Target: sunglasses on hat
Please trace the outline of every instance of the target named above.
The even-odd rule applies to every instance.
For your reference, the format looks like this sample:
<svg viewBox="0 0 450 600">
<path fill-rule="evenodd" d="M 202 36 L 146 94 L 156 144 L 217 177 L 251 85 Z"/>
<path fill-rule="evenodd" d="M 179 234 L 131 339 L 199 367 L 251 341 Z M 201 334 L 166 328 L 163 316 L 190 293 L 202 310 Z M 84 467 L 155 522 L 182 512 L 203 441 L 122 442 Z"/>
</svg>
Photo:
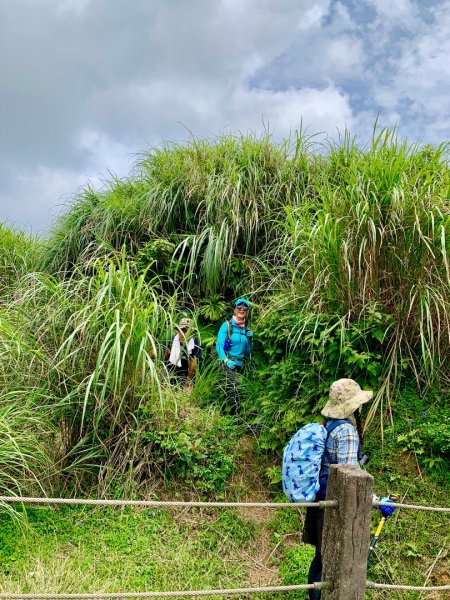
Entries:
<svg viewBox="0 0 450 600">
<path fill-rule="evenodd" d="M 241 310 L 249 311 L 249 307 L 242 303 L 237 305 L 236 304 L 236 308 L 240 309 Z"/>
</svg>

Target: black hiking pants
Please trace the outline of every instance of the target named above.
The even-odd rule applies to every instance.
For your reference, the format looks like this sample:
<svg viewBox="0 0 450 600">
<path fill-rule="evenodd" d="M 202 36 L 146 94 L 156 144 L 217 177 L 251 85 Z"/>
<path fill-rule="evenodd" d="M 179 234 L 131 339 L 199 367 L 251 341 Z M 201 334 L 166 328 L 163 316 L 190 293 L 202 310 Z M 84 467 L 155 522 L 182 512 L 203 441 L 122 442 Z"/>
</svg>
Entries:
<svg viewBox="0 0 450 600">
<path fill-rule="evenodd" d="M 321 580 L 322 572 L 322 558 L 321 554 L 316 547 L 316 552 L 314 557 L 310 565 L 308 576 L 308 583 L 310 584 L 322 581 Z M 320 600 L 321 596 L 321 590 L 315 590 L 309 589 L 309 600 Z"/>
<path fill-rule="evenodd" d="M 223 365 L 225 381 L 225 394 L 229 408 L 230 406 L 230 414 L 235 415 L 239 414 L 241 403 L 240 385 L 241 383 L 241 374 L 243 367 L 236 366 L 234 369 L 230 369 L 225 365 Z"/>
<path fill-rule="evenodd" d="M 302 538 L 303 542 L 314 546 L 316 550 L 315 555 L 310 565 L 308 580 L 309 584 L 321 581 L 322 573 L 322 558 L 321 554 L 322 538 L 324 519 L 324 509 L 313 507 L 308 507 L 306 512 L 305 523 Z M 320 600 L 321 596 L 320 590 L 309 590 L 309 600 Z M 316 501 L 324 499 L 317 496 Z"/>
</svg>

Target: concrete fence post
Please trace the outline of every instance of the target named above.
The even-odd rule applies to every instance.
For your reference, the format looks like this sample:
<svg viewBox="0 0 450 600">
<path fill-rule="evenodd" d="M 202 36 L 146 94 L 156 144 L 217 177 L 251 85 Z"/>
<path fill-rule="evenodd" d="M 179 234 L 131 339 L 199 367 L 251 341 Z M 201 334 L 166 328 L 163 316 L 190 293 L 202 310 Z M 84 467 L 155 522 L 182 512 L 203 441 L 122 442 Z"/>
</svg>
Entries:
<svg viewBox="0 0 450 600">
<path fill-rule="evenodd" d="M 327 489 L 327 500 L 332 499 L 338 500 L 338 508 L 325 508 L 322 544 L 322 558 L 323 562 L 322 581 L 330 581 L 333 588 L 329 590 L 323 589 L 321 596 L 322 600 L 360 600 L 364 599 L 367 570 L 367 558 L 370 534 L 373 477 L 365 471 L 350 465 L 331 465 Z"/>
</svg>

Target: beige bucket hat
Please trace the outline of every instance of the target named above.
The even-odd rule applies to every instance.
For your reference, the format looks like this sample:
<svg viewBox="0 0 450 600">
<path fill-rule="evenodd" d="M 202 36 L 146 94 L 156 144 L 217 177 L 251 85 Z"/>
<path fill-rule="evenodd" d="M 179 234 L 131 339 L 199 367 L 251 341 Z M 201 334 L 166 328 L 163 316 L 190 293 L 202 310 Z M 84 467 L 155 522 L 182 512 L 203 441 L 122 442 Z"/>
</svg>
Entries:
<svg viewBox="0 0 450 600">
<path fill-rule="evenodd" d="M 189 318 L 182 318 L 179 323 L 178 327 L 181 329 L 185 328 L 189 328 L 191 326 L 192 320 Z"/>
<path fill-rule="evenodd" d="M 344 379 L 336 380 L 331 386 L 329 393 L 329 400 L 321 412 L 323 416 L 336 419 L 344 419 L 348 417 L 362 405 L 371 400 L 373 396 L 373 391 L 366 391 L 362 390 L 358 383 L 351 379 Z"/>
</svg>

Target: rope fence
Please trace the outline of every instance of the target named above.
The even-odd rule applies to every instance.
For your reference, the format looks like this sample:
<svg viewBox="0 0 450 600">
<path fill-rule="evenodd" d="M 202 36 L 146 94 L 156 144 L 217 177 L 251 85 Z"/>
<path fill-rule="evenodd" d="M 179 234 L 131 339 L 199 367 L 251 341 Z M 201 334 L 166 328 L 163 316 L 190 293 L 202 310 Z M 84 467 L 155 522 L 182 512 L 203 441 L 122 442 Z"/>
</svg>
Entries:
<svg viewBox="0 0 450 600">
<path fill-rule="evenodd" d="M 0 496 L 0 504 L 51 505 L 67 505 L 160 508 L 254 508 L 275 509 L 287 508 L 294 509 L 311 507 L 334 510 L 325 512 L 325 528 L 328 517 L 330 523 L 340 519 L 339 524 L 333 525 L 342 540 L 343 533 L 340 528 L 345 523 L 350 523 L 352 528 L 347 532 L 350 538 L 356 535 L 353 525 L 354 520 L 359 513 L 355 512 L 358 502 L 353 506 L 355 498 L 365 498 L 363 511 L 366 520 L 360 531 L 368 531 L 370 527 L 370 508 L 378 508 L 382 506 L 442 513 L 450 513 L 450 507 L 436 507 L 372 500 L 372 488 L 369 479 L 374 481 L 367 473 L 358 471 L 347 465 L 339 465 L 330 475 L 329 495 L 336 499 L 305 503 L 275 502 L 211 502 L 189 501 L 137 500 L 67 498 L 48 498 L 17 496 Z M 367 553 L 364 559 L 364 551 L 358 559 L 350 558 L 350 563 L 339 556 L 339 563 L 333 560 L 333 556 L 324 557 L 328 569 L 323 572 L 323 582 L 299 585 L 180 591 L 69 593 L 0 593 L 0 600 L 106 600 L 166 598 L 176 598 L 239 595 L 307 590 L 323 590 L 323 596 L 340 599 L 347 598 L 346 583 L 354 578 L 353 564 L 365 565 L 367 561 Z M 432 586 L 418 586 L 376 583 L 365 580 L 365 570 L 360 569 L 361 577 L 357 585 L 362 592 L 366 589 L 379 589 L 429 592 L 440 591 L 450 591 L 450 585 Z M 330 537 L 325 548 L 330 547 L 332 551 L 340 546 Z M 354 547 L 363 548 L 365 542 L 360 545 L 356 539 Z M 349 490 L 352 486 L 356 486 L 353 492 Z"/>
<path fill-rule="evenodd" d="M 152 508 L 176 507 L 221 508 L 265 508 L 270 509 L 289 508 L 294 509 L 311 507 L 315 507 L 324 509 L 328 507 L 332 508 L 336 508 L 338 504 L 337 500 L 325 500 L 316 502 L 294 503 L 287 503 L 283 502 L 275 503 L 253 502 L 226 502 L 180 501 L 126 500 L 102 499 L 57 498 L 22 497 L 18 496 L 0 496 L 0 502 L 9 503 L 60 505 L 112 506 L 130 506 Z M 398 508 L 404 508 L 422 511 L 450 513 L 450 507 L 434 507 L 394 502 L 388 502 L 372 501 L 372 507 L 387 506 Z"/>
<path fill-rule="evenodd" d="M 0 593 L 0 600 L 108 600 L 164 598 L 215 596 L 243 594 L 264 593 L 271 593 L 291 591 L 307 590 L 311 589 L 318 590 L 331 589 L 331 585 L 328 581 L 311 584 L 246 588 L 239 588 L 181 591 L 153 592 L 85 593 L 63 594 L 22 594 Z M 366 589 L 383 589 L 413 591 L 443 591 L 450 590 L 450 585 L 438 586 L 415 586 L 388 584 L 382 584 L 366 581 Z"/>
<path fill-rule="evenodd" d="M 318 583 L 298 585 L 245 588 L 216 589 L 206 590 L 178 591 L 154 592 L 134 592 L 110 593 L 40 594 L 11 594 L 0 593 L 0 600 L 101 600 L 108 599 L 115 600 L 141 598 L 145 599 L 158 598 L 196 597 L 230 595 L 260 593 L 271 593 L 313 589 L 317 590 L 330 589 L 332 585 L 323 581 Z"/>
<path fill-rule="evenodd" d="M 392 589 L 414 591 L 441 591 L 450 590 L 450 585 L 436 586 L 415 586 L 405 585 L 387 584 L 383 584 L 366 581 L 366 589 Z"/>
<path fill-rule="evenodd" d="M 76 505 L 99 506 L 130 506 L 152 508 L 190 507 L 209 508 L 213 507 L 218 508 L 231 508 L 235 507 L 254 508 L 264 508 L 273 509 L 284 508 L 319 507 L 317 508 L 337 507 L 338 504 L 336 500 L 327 500 L 316 502 L 300 503 L 275 503 L 253 502 L 225 502 L 179 501 L 127 500 L 98 499 L 60 498 L 17 497 L 16 497 L 0 496 L 0 502 L 11 503 L 36 504 L 59 505 Z"/>
</svg>

